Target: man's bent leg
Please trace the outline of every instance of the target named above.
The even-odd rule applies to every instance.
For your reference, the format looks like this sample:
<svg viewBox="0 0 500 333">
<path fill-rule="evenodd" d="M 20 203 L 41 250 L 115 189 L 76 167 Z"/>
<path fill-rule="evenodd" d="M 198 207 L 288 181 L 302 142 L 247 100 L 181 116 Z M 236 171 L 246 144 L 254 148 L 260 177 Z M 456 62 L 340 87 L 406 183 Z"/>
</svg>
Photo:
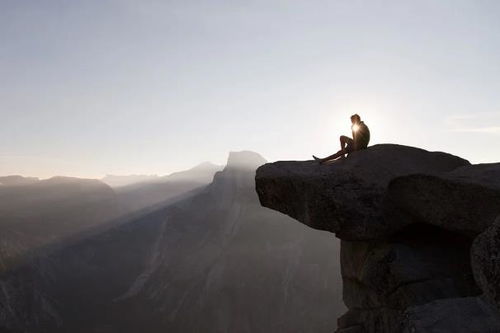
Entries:
<svg viewBox="0 0 500 333">
<path fill-rule="evenodd" d="M 353 139 L 350 138 L 346 136 L 340 136 L 340 142 L 341 150 L 334 154 L 322 159 L 317 157 L 313 155 L 313 158 L 321 163 L 336 159 L 340 157 L 344 156 L 352 151 L 351 147 L 353 146 Z"/>
<path fill-rule="evenodd" d="M 341 149 L 345 149 L 347 147 L 345 146 L 353 145 L 354 140 L 346 136 L 340 136 L 340 143 Z"/>
<path fill-rule="evenodd" d="M 334 160 L 342 156 L 343 156 L 349 152 L 345 149 L 341 149 L 341 150 L 334 154 L 324 158 L 320 160 L 320 163 L 328 162 L 329 161 Z"/>
</svg>

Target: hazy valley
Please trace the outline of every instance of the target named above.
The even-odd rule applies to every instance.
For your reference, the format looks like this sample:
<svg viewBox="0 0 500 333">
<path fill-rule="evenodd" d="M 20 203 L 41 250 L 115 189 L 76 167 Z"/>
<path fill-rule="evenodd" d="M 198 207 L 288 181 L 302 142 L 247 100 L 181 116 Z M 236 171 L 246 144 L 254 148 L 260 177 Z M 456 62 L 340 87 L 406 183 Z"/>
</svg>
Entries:
<svg viewBox="0 0 500 333">
<path fill-rule="evenodd" d="M 339 261 L 339 242 L 329 233 L 312 230 L 281 214 L 260 206 L 255 190 L 255 168 L 266 162 L 258 154 L 247 152 L 231 153 L 225 169 L 206 163 L 184 172 L 114 188 L 96 180 L 55 179 L 44 181 L 17 179 L 25 185 L 2 184 L 1 193 L 13 203 L 3 205 L 2 212 L 2 244 L 15 244 L 24 239 L 17 251 L 5 246 L 6 258 L 23 258 L 18 265 L 4 265 L 0 293 L 0 327 L 6 332 L 161 332 L 330 332 L 336 327 L 336 320 L 344 311 Z M 37 200 L 29 200 L 25 193 L 31 193 Z"/>
</svg>

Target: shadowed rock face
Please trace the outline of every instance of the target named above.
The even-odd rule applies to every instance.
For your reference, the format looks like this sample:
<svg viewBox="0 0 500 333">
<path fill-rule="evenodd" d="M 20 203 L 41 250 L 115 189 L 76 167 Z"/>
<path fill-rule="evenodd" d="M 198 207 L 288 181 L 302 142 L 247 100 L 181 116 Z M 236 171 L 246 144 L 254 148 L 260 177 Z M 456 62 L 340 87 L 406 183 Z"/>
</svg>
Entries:
<svg viewBox="0 0 500 333">
<path fill-rule="evenodd" d="M 450 332 L 454 332 L 467 333 L 471 332 L 492 333 L 499 332 L 500 322 L 500 317 L 496 308 L 482 299 L 477 297 L 465 297 L 461 298 L 455 298 L 438 300 L 421 306 L 412 307 L 407 310 L 404 316 L 401 332 L 406 333 Z"/>
<path fill-rule="evenodd" d="M 389 196 L 391 201 L 413 218 L 450 230 L 473 236 L 478 234 L 488 227 L 500 212 L 500 163 L 465 166 L 449 172 L 436 175 L 419 174 L 396 178 L 389 184 Z"/>
<path fill-rule="evenodd" d="M 429 152 L 415 148 L 393 145 L 377 145 L 351 155 L 348 159 L 336 161 L 328 165 L 320 165 L 314 161 L 296 162 L 278 162 L 261 166 L 256 173 L 256 190 L 262 205 L 280 211 L 313 228 L 334 232 L 341 240 L 341 263 L 343 282 L 343 297 L 349 311 L 338 320 L 338 332 L 426 332 L 441 331 L 468 332 L 472 331 L 495 332 L 500 331 L 500 316 L 497 310 L 500 263 L 496 256 L 500 251 L 498 237 L 499 223 L 491 226 L 500 212 L 500 164 L 472 165 L 463 159 L 449 154 Z M 450 309 L 454 309 L 461 315 L 451 315 Z M 473 241 L 472 264 L 470 252 Z M 477 298 L 483 291 L 485 297 Z"/>
<path fill-rule="evenodd" d="M 471 251 L 472 266 L 474 270 L 474 275 L 478 284 L 484 292 L 484 296 L 491 302 L 500 307 L 500 215 L 494 224 L 488 228 L 474 240 Z"/>
</svg>

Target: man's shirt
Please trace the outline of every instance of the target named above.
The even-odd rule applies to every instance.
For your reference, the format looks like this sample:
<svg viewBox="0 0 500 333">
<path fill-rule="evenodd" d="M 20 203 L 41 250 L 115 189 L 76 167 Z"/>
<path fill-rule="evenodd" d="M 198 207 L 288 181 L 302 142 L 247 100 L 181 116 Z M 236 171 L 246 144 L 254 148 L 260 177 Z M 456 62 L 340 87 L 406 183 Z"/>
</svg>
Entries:
<svg viewBox="0 0 500 333">
<path fill-rule="evenodd" d="M 363 149 L 367 147 L 369 143 L 370 139 L 370 132 L 368 126 L 362 121 L 361 121 L 357 124 L 358 126 L 358 130 L 354 132 L 353 130 L 353 135 L 355 150 Z"/>
</svg>

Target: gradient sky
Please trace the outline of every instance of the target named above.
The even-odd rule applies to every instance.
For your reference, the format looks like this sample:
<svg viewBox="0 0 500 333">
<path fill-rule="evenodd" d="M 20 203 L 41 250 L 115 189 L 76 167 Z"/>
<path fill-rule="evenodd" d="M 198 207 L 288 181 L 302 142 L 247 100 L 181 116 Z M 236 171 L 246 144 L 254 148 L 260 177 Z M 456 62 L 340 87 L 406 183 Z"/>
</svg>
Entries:
<svg viewBox="0 0 500 333">
<path fill-rule="evenodd" d="M 106 174 L 166 174 L 207 160 L 223 165 L 229 151 L 248 149 L 258 152 L 268 160 L 309 159 L 311 154 L 325 155 L 338 150 L 338 135 L 350 133 L 349 115 L 359 113 L 372 130 L 372 143 L 398 143 L 454 153 L 476 163 L 500 161 L 500 2 L 471 0 L 411 1 L 227 1 L 130 1 L 126 0 L 44 1 L 0 0 L 0 175 L 17 174 L 45 177 L 56 175 L 100 177 Z"/>
</svg>

